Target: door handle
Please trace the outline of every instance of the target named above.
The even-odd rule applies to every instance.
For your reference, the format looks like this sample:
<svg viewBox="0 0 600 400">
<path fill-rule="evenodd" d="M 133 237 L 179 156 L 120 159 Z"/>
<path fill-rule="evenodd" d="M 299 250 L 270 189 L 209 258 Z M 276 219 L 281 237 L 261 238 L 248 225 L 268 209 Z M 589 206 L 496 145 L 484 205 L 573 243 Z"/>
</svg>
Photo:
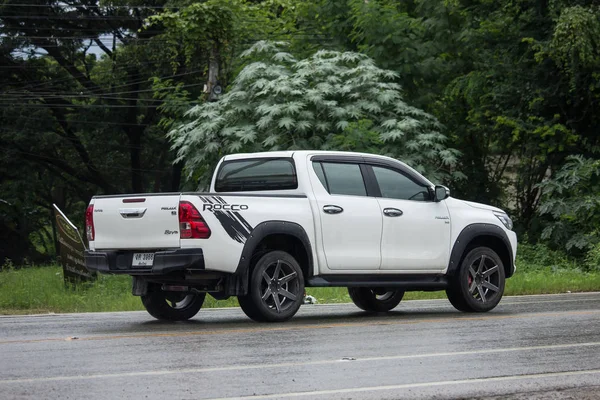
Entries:
<svg viewBox="0 0 600 400">
<path fill-rule="evenodd" d="M 343 208 L 335 205 L 326 205 L 323 207 L 323 211 L 328 214 L 338 214 L 343 212 Z"/>
<path fill-rule="evenodd" d="M 148 208 L 120 208 L 119 212 L 123 218 L 139 218 L 143 217 L 147 209 Z"/>
<path fill-rule="evenodd" d="M 398 217 L 403 215 L 403 211 L 400 210 L 395 208 L 385 208 L 383 211 L 384 215 L 390 217 Z"/>
</svg>

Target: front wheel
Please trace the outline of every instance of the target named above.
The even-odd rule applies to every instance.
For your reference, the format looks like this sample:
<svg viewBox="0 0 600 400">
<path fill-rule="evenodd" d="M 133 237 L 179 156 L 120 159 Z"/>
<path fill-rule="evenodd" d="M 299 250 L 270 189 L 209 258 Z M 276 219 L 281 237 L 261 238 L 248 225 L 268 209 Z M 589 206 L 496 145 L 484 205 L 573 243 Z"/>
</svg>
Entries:
<svg viewBox="0 0 600 400">
<path fill-rule="evenodd" d="M 350 287 L 348 290 L 350 297 L 356 306 L 365 311 L 372 312 L 386 312 L 391 310 L 399 304 L 404 295 L 404 291 L 398 290 L 394 290 L 387 288 Z"/>
<path fill-rule="evenodd" d="M 260 322 L 280 322 L 288 320 L 295 315 L 303 301 L 304 287 L 303 273 L 297 261 L 288 253 L 281 251 L 271 251 L 259 259 L 252 271 L 249 284 L 248 295 L 238 296 L 239 305 L 249 318 Z"/>
<path fill-rule="evenodd" d="M 448 298 L 453 306 L 460 311 L 469 312 L 486 312 L 491 310 L 497 306 L 501 299 L 505 288 L 505 271 L 502 261 L 496 252 L 486 247 L 478 247 L 473 249 L 466 255 L 461 264 L 458 272 L 451 278 L 448 289 L 446 291 Z"/>
<path fill-rule="evenodd" d="M 141 297 L 142 302 L 148 313 L 157 319 L 171 321 L 182 321 L 187 320 L 193 317 L 198 313 L 202 306 L 206 295 L 205 293 L 194 294 L 190 294 L 170 292 L 158 291 L 149 292 Z"/>
</svg>

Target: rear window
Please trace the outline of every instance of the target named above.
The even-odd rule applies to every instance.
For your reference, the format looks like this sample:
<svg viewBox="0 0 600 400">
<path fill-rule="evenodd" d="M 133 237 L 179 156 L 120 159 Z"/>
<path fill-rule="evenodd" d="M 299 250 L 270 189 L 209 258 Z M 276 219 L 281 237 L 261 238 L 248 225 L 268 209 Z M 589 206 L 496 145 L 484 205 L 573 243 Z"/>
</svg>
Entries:
<svg viewBox="0 0 600 400">
<path fill-rule="evenodd" d="M 266 159 L 258 159 L 227 161 L 222 164 L 219 170 L 215 184 L 215 190 L 219 192 L 258 191 L 296 189 L 298 186 L 296 173 L 294 164 L 292 158 L 270 158 Z"/>
</svg>

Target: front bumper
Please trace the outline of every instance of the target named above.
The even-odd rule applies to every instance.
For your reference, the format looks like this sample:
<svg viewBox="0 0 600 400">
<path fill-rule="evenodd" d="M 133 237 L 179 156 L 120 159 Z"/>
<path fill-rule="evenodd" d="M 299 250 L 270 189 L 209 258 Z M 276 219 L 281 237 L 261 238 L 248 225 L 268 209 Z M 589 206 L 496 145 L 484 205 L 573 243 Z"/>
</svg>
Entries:
<svg viewBox="0 0 600 400">
<path fill-rule="evenodd" d="M 174 271 L 189 270 L 201 270 L 205 269 L 204 258 L 202 249 L 177 249 L 175 250 L 167 250 L 154 252 L 154 261 L 152 266 L 134 267 L 132 265 L 133 254 L 141 251 L 125 251 L 115 250 L 93 251 L 85 250 L 85 263 L 87 268 L 91 271 L 96 271 L 101 273 L 116 274 L 139 275 L 164 275 Z"/>
</svg>

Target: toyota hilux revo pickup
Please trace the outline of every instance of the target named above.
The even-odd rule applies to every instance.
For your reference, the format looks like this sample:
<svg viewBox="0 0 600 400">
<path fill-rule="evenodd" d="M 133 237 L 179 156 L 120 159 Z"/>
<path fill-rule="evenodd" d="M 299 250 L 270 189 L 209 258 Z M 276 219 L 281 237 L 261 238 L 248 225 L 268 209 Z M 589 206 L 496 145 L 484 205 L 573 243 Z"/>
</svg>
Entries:
<svg viewBox="0 0 600 400">
<path fill-rule="evenodd" d="M 139 296 L 148 312 L 157 319 L 184 320 L 194 317 L 201 308 L 207 293 L 220 300 L 236 295 L 245 314 L 256 321 L 283 322 L 292 317 L 302 304 L 305 287 L 347 287 L 352 301 L 361 309 L 371 312 L 386 312 L 397 306 L 406 291 L 445 290 L 453 307 L 466 312 L 484 312 L 493 309 L 502 297 L 506 279 L 514 275 L 517 240 L 509 216 L 498 208 L 451 198 L 447 187 L 435 185 L 409 166 L 392 158 L 370 154 L 321 151 L 288 151 L 229 155 L 221 159 L 214 173 L 209 192 L 169 193 L 94 196 L 86 212 L 86 233 L 89 245 L 85 258 L 87 268 L 102 273 L 132 275 L 133 294 Z"/>
</svg>

